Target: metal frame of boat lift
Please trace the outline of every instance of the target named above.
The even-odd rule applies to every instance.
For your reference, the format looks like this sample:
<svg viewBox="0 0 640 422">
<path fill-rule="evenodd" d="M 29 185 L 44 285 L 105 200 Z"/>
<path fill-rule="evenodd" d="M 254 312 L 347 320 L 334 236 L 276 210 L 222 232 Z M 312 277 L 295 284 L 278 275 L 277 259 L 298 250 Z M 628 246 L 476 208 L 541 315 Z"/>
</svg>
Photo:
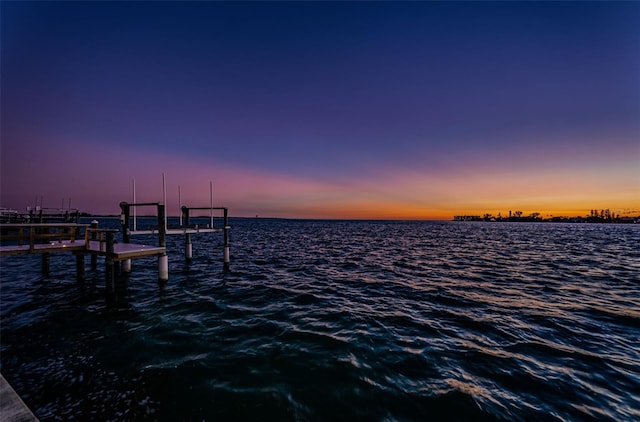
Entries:
<svg viewBox="0 0 640 422">
<path fill-rule="evenodd" d="M 158 246 L 166 248 L 166 235 L 185 235 L 185 261 L 190 262 L 192 258 L 192 249 L 191 234 L 218 232 L 223 231 L 223 267 L 226 272 L 230 267 L 230 258 L 228 208 L 224 207 L 190 207 L 182 206 L 181 224 L 176 228 L 168 228 L 165 205 L 159 202 L 143 203 L 129 203 L 124 201 L 120 203 L 121 213 L 120 220 L 122 228 L 123 243 L 129 243 L 132 235 L 158 234 Z M 132 209 L 144 206 L 155 206 L 157 210 L 157 226 L 144 230 L 137 230 L 137 217 L 134 217 L 134 230 L 130 229 L 131 213 Z M 190 210 L 210 210 L 212 223 L 206 228 L 190 225 Z M 168 259 L 166 254 L 159 257 L 159 280 L 168 280 Z M 213 226 L 213 210 L 223 210 L 223 226 L 220 230 Z M 122 265 L 122 272 L 131 272 L 131 261 L 124 261 Z"/>
</svg>

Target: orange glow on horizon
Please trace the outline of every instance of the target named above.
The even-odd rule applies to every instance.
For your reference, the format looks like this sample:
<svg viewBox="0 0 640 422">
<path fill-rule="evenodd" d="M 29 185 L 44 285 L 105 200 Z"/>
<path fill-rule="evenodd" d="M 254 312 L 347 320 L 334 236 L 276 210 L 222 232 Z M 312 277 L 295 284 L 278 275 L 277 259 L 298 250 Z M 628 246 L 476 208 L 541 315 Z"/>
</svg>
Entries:
<svg viewBox="0 0 640 422">
<path fill-rule="evenodd" d="M 115 148 L 104 149 L 79 142 L 74 148 L 79 155 L 100 156 L 102 169 L 127 169 L 127 171 L 96 173 L 90 160 L 79 162 L 73 168 L 59 169 L 56 164 L 65 152 L 53 150 L 47 160 L 36 163 L 42 174 L 54 175 L 45 181 L 21 167 L 20 163 L 7 162 L 3 169 L 24 182 L 20 190 L 3 181 L 3 198 L 13 195 L 13 202 L 1 206 L 22 210 L 33 201 L 34 195 L 45 193 L 45 206 L 56 206 L 61 198 L 73 198 L 74 206 L 93 214 L 118 214 L 119 202 L 132 200 L 131 181 L 136 178 L 138 202 L 154 202 L 162 199 L 162 172 L 167 174 L 167 213 L 173 216 L 179 214 L 177 186 L 181 187 L 182 205 L 205 206 L 209 204 L 209 181 L 213 181 L 214 205 L 229 207 L 232 216 L 245 217 L 356 219 L 417 220 L 451 220 L 456 215 L 508 215 L 509 211 L 522 211 L 524 216 L 537 212 L 544 218 L 551 216 L 587 217 L 592 209 L 605 210 L 624 216 L 640 216 L 640 186 L 635 155 L 611 157 L 610 162 L 601 160 L 599 168 L 592 165 L 570 168 L 539 169 L 530 163 L 522 163 L 517 171 L 513 159 L 508 165 L 487 167 L 482 164 L 461 162 L 443 169 L 398 168 L 391 165 L 386 168 L 376 168 L 365 174 L 324 179 L 306 178 L 286 173 L 241 167 L 225 163 L 199 161 L 175 155 Z M 149 168 L 140 166 L 141 155 L 147 163 L 154 163 Z M 77 178 L 78 174 L 92 174 L 92 178 Z"/>
</svg>

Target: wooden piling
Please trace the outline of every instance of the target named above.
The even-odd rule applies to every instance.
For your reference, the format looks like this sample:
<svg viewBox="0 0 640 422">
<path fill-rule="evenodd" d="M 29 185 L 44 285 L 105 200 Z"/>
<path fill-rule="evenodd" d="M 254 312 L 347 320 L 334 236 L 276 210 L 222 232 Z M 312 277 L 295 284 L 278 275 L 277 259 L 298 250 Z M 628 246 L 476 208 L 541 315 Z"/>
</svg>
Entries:
<svg viewBox="0 0 640 422">
<path fill-rule="evenodd" d="M 42 256 L 42 275 L 46 277 L 50 275 L 50 254 L 48 253 L 43 253 Z"/>
<path fill-rule="evenodd" d="M 97 269 L 97 254 L 93 253 L 92 255 L 91 253 L 91 267 L 92 271 L 96 271 Z M 90 224 L 91 229 L 97 229 L 99 224 L 97 220 L 92 220 Z M 91 232 L 91 240 L 97 240 L 97 233 L 98 232 L 95 231 Z"/>
<path fill-rule="evenodd" d="M 192 259 L 192 250 L 191 233 L 185 233 L 185 261 L 189 263 Z M 182 207 L 182 218 L 184 226 L 188 229 L 190 224 L 189 217 L 189 208 L 185 207 Z"/>
<path fill-rule="evenodd" d="M 229 235 L 229 231 L 230 227 L 228 223 L 228 209 L 224 207 L 223 212 L 223 220 L 224 228 L 223 232 L 224 236 L 224 260 L 223 269 L 227 272 L 230 268 L 230 256 Z"/>
<path fill-rule="evenodd" d="M 80 252 L 76 252 L 75 254 L 76 258 L 76 276 L 78 283 L 80 283 L 84 282 L 85 276 L 85 257 L 84 253 Z"/>
<path fill-rule="evenodd" d="M 106 231 L 106 256 L 105 261 L 106 265 L 105 270 L 105 284 L 106 292 L 108 297 L 115 292 L 115 273 L 114 250 L 114 231 Z"/>
<path fill-rule="evenodd" d="M 50 275 L 50 253 L 42 253 L 42 274 L 45 278 Z M 38 234 L 49 234 L 49 228 L 41 227 L 43 228 L 30 228 L 30 236 L 32 237 Z"/>
<path fill-rule="evenodd" d="M 121 202 L 120 205 L 122 213 L 121 214 L 121 221 L 122 229 L 123 243 L 130 243 L 130 205 L 126 202 Z M 131 260 L 127 259 L 122 262 L 120 268 L 123 273 L 131 273 Z"/>
<path fill-rule="evenodd" d="M 157 204 L 158 214 L 158 247 L 166 247 L 166 231 L 165 204 Z M 166 252 L 159 256 L 158 261 L 158 278 L 159 282 L 163 283 L 168 281 L 168 257 Z"/>
</svg>

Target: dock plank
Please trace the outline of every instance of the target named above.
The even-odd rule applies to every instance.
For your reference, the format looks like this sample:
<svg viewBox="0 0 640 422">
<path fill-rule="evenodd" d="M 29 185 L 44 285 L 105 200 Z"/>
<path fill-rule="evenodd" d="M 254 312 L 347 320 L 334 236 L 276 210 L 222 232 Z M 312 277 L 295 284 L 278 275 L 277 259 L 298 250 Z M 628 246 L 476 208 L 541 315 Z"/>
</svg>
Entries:
<svg viewBox="0 0 640 422">
<path fill-rule="evenodd" d="M 28 244 L 24 245 L 0 245 L 0 255 L 13 255 L 33 253 L 44 253 L 70 251 L 81 251 L 85 249 L 85 242 L 82 240 L 77 240 L 73 241 L 69 240 L 65 240 L 61 241 L 58 241 L 34 245 L 32 250 Z"/>
<path fill-rule="evenodd" d="M 32 412 L 2 375 L 0 373 L 0 420 L 8 422 L 22 422 L 39 421 Z"/>
<path fill-rule="evenodd" d="M 222 229 L 216 228 L 170 228 L 165 231 L 166 235 L 181 235 L 188 234 L 209 233 L 213 233 L 222 232 Z M 157 229 L 153 229 L 149 230 L 140 230 L 130 231 L 130 236 L 139 235 L 157 235 L 158 233 Z"/>
<path fill-rule="evenodd" d="M 74 252 L 82 252 L 96 254 L 106 256 L 106 244 L 98 241 L 90 241 L 87 248 L 85 242 L 81 240 L 70 241 L 70 240 L 59 241 L 33 245 L 35 246 L 31 250 L 29 245 L 4 245 L 0 246 L 0 255 L 15 255 L 35 253 Z M 167 248 L 147 245 L 128 243 L 114 243 L 114 257 L 115 261 L 152 256 L 157 256 L 166 253 Z"/>
<path fill-rule="evenodd" d="M 162 247 L 129 243 L 114 243 L 114 260 L 118 261 L 123 260 L 137 258 L 152 256 L 158 256 L 166 253 L 166 248 Z M 106 255 L 105 244 L 100 245 L 100 242 L 96 241 L 90 241 L 87 250 L 88 253 L 96 253 L 99 255 Z"/>
</svg>

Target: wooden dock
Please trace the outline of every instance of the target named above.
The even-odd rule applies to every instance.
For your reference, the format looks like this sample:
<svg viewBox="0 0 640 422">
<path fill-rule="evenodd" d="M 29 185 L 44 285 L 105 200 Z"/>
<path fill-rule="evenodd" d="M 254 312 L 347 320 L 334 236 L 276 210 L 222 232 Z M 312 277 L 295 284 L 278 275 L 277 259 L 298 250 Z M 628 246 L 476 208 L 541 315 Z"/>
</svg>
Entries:
<svg viewBox="0 0 640 422">
<path fill-rule="evenodd" d="M 159 281 L 168 281 L 165 246 L 153 246 L 141 244 L 125 243 L 116 243 L 114 239 L 118 229 L 98 229 L 96 221 L 92 226 L 86 225 L 65 223 L 61 224 L 0 224 L 0 256 L 38 254 L 42 256 L 42 274 L 46 277 L 49 273 L 50 254 L 70 251 L 75 254 L 77 280 L 82 283 L 85 278 L 85 255 L 91 255 L 91 264 L 94 271 L 97 267 L 97 256 L 105 256 L 105 284 L 108 296 L 114 292 L 116 283 L 116 263 L 122 262 L 122 266 L 127 265 L 130 271 L 131 259 L 157 256 L 160 262 L 159 269 Z"/>
<path fill-rule="evenodd" d="M 115 234 L 120 231 L 116 229 L 99 229 L 95 220 L 89 225 L 66 223 L 26 223 L 0 224 L 0 256 L 38 254 L 42 256 L 42 274 L 46 277 L 49 273 L 50 254 L 64 252 L 71 252 L 75 255 L 77 278 L 78 282 L 83 282 L 85 278 L 85 255 L 91 255 L 92 270 L 96 269 L 98 256 L 105 256 L 105 278 L 107 291 L 114 291 L 116 282 L 115 272 L 127 273 L 131 272 L 131 261 L 138 258 L 158 257 L 158 281 L 162 283 L 167 282 L 169 277 L 166 243 L 166 236 L 172 234 L 183 235 L 185 239 L 185 261 L 190 262 L 192 258 L 192 247 L 191 236 L 200 233 L 223 232 L 223 269 L 229 271 L 229 238 L 228 209 L 224 207 L 182 207 L 182 217 L 180 226 L 168 228 L 164 203 L 134 203 L 120 202 L 121 211 L 122 242 L 115 242 Z M 151 206 L 157 208 L 157 225 L 147 230 L 136 230 L 135 217 L 133 231 L 130 227 L 131 210 L 141 206 Z M 205 226 L 189 225 L 191 210 L 210 210 L 211 223 Z M 131 236 L 138 234 L 158 234 L 157 246 L 131 243 Z M 214 227 L 213 211 L 222 211 L 223 226 L 219 228 Z"/>
<path fill-rule="evenodd" d="M 0 237 L 0 256 L 40 253 L 76 252 L 106 256 L 108 252 L 108 242 L 105 235 L 108 231 L 114 232 L 118 230 L 92 229 L 89 225 L 73 224 L 1 224 L 0 229 L 2 233 Z M 127 243 L 114 243 L 111 254 L 114 261 L 161 255 L 166 253 L 166 247 Z M 95 240 L 90 236 L 95 233 Z M 85 233 L 79 233 L 82 228 Z"/>
<path fill-rule="evenodd" d="M 2 375 L 0 373 L 0 420 L 7 422 L 24 422 L 39 421 L 32 412 Z"/>
</svg>

